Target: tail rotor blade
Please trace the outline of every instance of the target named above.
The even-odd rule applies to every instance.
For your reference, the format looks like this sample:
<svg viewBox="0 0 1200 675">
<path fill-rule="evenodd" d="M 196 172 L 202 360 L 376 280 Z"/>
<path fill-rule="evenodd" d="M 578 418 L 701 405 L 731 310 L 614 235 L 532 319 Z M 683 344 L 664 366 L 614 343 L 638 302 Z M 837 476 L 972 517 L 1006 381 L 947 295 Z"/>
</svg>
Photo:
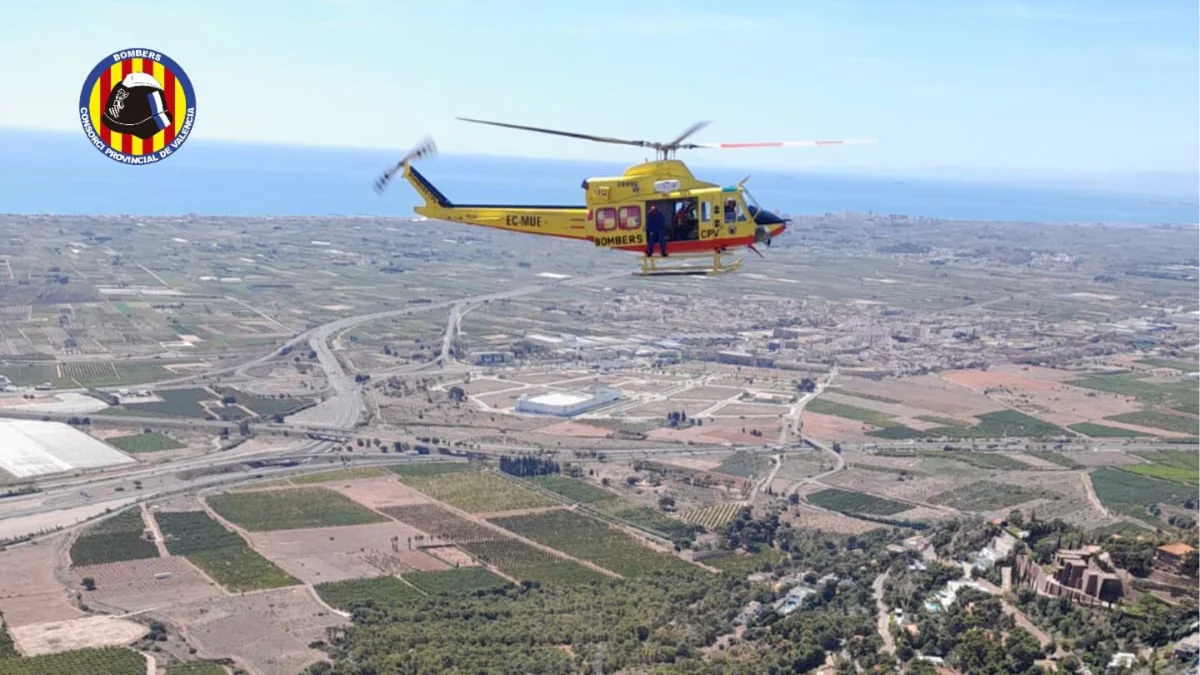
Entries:
<svg viewBox="0 0 1200 675">
<path fill-rule="evenodd" d="M 437 151 L 436 145 L 431 137 L 426 137 L 409 151 L 398 163 L 383 173 L 374 181 L 373 188 L 378 194 L 382 194 L 394 176 L 402 170 L 405 165 L 413 161 L 425 159 L 436 155 Z"/>
</svg>

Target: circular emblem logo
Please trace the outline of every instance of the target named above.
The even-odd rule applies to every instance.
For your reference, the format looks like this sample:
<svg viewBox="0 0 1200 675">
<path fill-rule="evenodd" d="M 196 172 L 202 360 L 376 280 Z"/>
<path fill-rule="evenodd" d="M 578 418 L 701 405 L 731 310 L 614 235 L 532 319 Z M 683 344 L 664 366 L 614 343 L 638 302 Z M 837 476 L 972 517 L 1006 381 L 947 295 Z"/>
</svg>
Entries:
<svg viewBox="0 0 1200 675">
<path fill-rule="evenodd" d="M 179 150 L 189 135 L 195 121 L 196 101 L 191 81 L 177 63 L 162 53 L 148 49 L 128 49 L 112 53 L 95 66 L 84 83 L 80 96 L 80 117 L 84 132 L 94 147 L 106 156 L 121 163 L 136 165 L 157 163 Z"/>
</svg>

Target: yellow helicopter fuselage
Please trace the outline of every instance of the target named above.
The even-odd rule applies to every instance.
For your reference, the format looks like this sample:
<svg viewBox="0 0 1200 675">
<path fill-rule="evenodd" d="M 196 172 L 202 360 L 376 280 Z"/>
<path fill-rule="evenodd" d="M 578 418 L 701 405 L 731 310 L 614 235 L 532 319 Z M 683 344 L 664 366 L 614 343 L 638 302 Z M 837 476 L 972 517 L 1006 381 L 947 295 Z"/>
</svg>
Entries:
<svg viewBox="0 0 1200 675">
<path fill-rule="evenodd" d="M 650 207 L 654 206 L 665 215 L 667 251 L 671 253 L 718 252 L 752 245 L 768 234 L 768 240 L 784 232 L 787 224 L 775 215 L 757 208 L 748 208 L 741 186 L 722 186 L 696 179 L 683 162 L 675 159 L 664 159 L 631 166 L 621 176 L 592 178 L 583 181 L 585 197 L 583 206 L 476 204 L 454 204 L 408 162 L 404 164 L 403 175 L 425 202 L 413 210 L 427 218 L 537 235 L 589 241 L 599 248 L 645 252 L 648 240 L 645 224 Z"/>
</svg>

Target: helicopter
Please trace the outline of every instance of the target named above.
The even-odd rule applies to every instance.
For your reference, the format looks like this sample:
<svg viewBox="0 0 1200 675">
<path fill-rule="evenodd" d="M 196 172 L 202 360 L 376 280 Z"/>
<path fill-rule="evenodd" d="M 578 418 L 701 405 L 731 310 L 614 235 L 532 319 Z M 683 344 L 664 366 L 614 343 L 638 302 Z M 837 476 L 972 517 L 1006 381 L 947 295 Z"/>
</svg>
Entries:
<svg viewBox="0 0 1200 675">
<path fill-rule="evenodd" d="M 407 180 L 424 202 L 413 210 L 428 219 L 454 222 L 537 235 L 589 241 L 596 247 L 642 254 L 640 276 L 725 274 L 739 269 L 743 261 L 731 252 L 745 248 L 765 258 L 755 245 L 768 245 L 786 230 L 789 220 L 763 208 L 746 187 L 749 175 L 735 185 L 721 185 L 697 179 L 676 154 L 678 150 L 810 147 L 878 142 L 873 139 L 731 143 L 693 143 L 685 141 L 710 123 L 697 121 L 668 143 L 623 139 L 461 117 L 461 121 L 593 141 L 654 149 L 657 159 L 628 167 L 621 176 L 588 178 L 582 181 L 586 204 L 577 206 L 482 204 L 462 204 L 452 202 L 411 164 L 437 154 L 433 140 L 427 137 L 375 181 L 374 188 L 380 195 L 397 174 Z M 663 214 L 666 225 L 665 243 L 649 241 L 645 221 L 653 210 Z M 647 246 L 656 243 L 659 257 Z M 698 258 L 708 264 L 693 264 Z"/>
</svg>

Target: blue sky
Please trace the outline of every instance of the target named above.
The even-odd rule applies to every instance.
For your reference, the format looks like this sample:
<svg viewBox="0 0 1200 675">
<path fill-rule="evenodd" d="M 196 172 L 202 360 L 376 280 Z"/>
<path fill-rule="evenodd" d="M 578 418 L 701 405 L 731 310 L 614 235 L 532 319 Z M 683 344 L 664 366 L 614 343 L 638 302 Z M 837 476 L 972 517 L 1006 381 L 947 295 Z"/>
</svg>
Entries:
<svg viewBox="0 0 1200 675">
<path fill-rule="evenodd" d="M 118 48 L 145 47 L 160 50 L 179 62 L 195 84 L 199 107 L 193 138 L 349 146 L 405 148 L 430 133 L 442 151 L 624 161 L 641 160 L 643 151 L 471 125 L 452 119 L 467 116 L 634 138 L 669 139 L 696 119 L 714 122 L 694 140 L 723 141 L 880 137 L 880 145 L 837 148 L 698 152 L 686 156 L 697 163 L 806 169 L 1072 174 L 1093 172 L 1196 171 L 1200 156 L 1197 12 L 1196 0 L 741 0 L 609 0 L 603 3 L 556 0 L 262 0 L 11 2 L 0 30 L 0 53 L 10 66 L 0 71 L 0 126 L 78 131 L 75 109 L 82 80 L 97 61 Z"/>
</svg>

